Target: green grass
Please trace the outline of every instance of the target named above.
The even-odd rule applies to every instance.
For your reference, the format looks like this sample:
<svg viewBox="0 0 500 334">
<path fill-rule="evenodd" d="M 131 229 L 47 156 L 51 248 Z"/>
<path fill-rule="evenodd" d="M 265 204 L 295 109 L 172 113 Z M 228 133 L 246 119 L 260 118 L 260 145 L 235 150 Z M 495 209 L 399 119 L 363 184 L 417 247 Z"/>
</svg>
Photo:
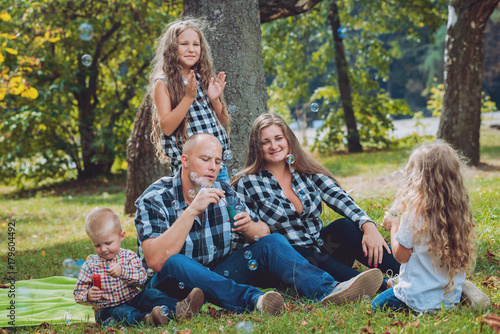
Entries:
<svg viewBox="0 0 500 334">
<path fill-rule="evenodd" d="M 163 329 L 171 333 L 186 328 L 195 333 L 238 333 L 235 325 L 243 321 L 250 321 L 254 328 L 254 332 L 279 333 L 359 333 L 368 325 L 376 334 L 387 330 L 392 333 L 480 332 L 481 326 L 480 319 L 483 314 L 499 313 L 500 301 L 500 262 L 500 230 L 498 226 L 500 215 L 500 130 L 482 129 L 481 163 L 478 168 L 468 168 L 465 172 L 466 180 L 476 221 L 477 245 L 477 260 L 475 269 L 468 277 L 492 299 L 493 306 L 485 310 L 473 310 L 464 306 L 452 311 L 443 311 L 436 315 L 421 315 L 386 312 L 370 313 L 369 299 L 341 307 L 335 306 L 324 307 L 303 299 L 297 299 L 293 293 L 287 293 L 286 298 L 288 305 L 286 314 L 276 317 L 271 317 L 254 313 L 238 315 L 218 311 L 215 317 L 210 316 L 206 306 L 202 314 L 189 321 L 171 322 Z M 122 214 L 125 195 L 124 176 L 84 183 L 69 182 L 42 188 L 33 187 L 19 191 L 5 187 L 0 189 L 0 250 L 0 271 L 5 272 L 7 260 L 7 227 L 10 221 L 16 223 L 16 256 L 19 279 L 39 278 L 63 274 L 62 261 L 67 258 L 82 259 L 94 252 L 83 228 L 85 216 L 95 206 L 107 206 L 119 213 L 127 236 L 122 247 L 137 250 L 133 218 Z M 344 154 L 317 158 L 337 176 L 345 189 L 354 189 L 350 194 L 371 217 L 380 222 L 398 186 L 390 183 L 390 175 L 403 167 L 409 153 L 417 141 L 413 140 L 392 150 L 373 151 L 349 155 Z M 74 324 L 69 325 L 51 325 L 48 329 L 38 328 L 18 328 L 18 333 L 54 330 L 58 333 L 82 332 L 90 328 L 90 324 Z M 142 327 L 126 329 L 128 333 L 160 333 L 160 329 Z M 323 215 L 325 223 L 334 219 L 338 216 L 328 208 Z M 483 324 L 483 333 L 493 333 L 492 329 Z M 0 283 L 6 283 L 3 276 Z M 488 253 L 497 255 L 488 257 Z"/>
</svg>

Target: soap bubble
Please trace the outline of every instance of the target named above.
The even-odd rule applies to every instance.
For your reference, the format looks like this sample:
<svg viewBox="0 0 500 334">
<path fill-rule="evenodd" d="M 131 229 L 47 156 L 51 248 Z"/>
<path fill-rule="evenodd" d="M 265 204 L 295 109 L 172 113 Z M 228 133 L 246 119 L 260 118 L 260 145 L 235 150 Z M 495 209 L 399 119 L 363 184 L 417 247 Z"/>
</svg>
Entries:
<svg viewBox="0 0 500 334">
<path fill-rule="evenodd" d="M 337 30 L 338 36 L 342 39 L 346 38 L 347 36 L 347 29 L 344 27 L 339 27 Z"/>
<path fill-rule="evenodd" d="M 319 108 L 319 107 L 318 103 L 314 102 L 310 104 L 310 108 L 312 112 L 318 112 Z"/>
<path fill-rule="evenodd" d="M 196 172 L 191 172 L 190 174 L 190 178 L 192 181 L 196 181 L 197 180 L 197 176 L 198 177 Z"/>
<path fill-rule="evenodd" d="M 162 304 L 161 309 L 162 309 L 161 314 L 164 316 L 168 316 L 169 310 L 167 306 L 163 305 Z"/>
<path fill-rule="evenodd" d="M 227 277 L 229 276 L 229 271 L 227 270 L 224 271 L 224 276 Z"/>
<path fill-rule="evenodd" d="M 254 328 L 253 324 L 249 321 L 241 321 L 243 322 L 239 322 L 235 327 L 235 328 L 238 332 L 249 333 L 253 332 Z"/>
<path fill-rule="evenodd" d="M 252 254 L 251 251 L 246 251 L 244 254 L 244 255 L 246 259 L 250 259 L 252 258 Z"/>
<path fill-rule="evenodd" d="M 179 202 L 177 200 L 173 200 L 172 203 L 172 207 L 174 210 L 178 210 L 180 206 Z"/>
<path fill-rule="evenodd" d="M 254 239 L 256 242 L 259 241 L 260 237 L 259 239 L 259 236 L 255 235 L 254 238 Z"/>
<path fill-rule="evenodd" d="M 322 247 L 324 243 L 322 239 L 320 237 L 319 240 L 318 238 L 316 242 L 317 244 L 317 245 L 321 247 L 321 245 Z"/>
<path fill-rule="evenodd" d="M 185 284 L 183 282 L 179 282 L 178 286 L 180 289 L 184 289 L 185 288 Z"/>
<path fill-rule="evenodd" d="M 235 210 L 236 214 L 246 211 L 244 209 L 244 206 L 241 204 L 239 204 L 235 206 Z"/>
<path fill-rule="evenodd" d="M 196 196 L 196 191 L 194 190 L 189 190 L 188 192 L 188 196 L 191 198 L 195 198 Z"/>
<path fill-rule="evenodd" d="M 299 189 L 297 193 L 298 193 L 299 198 L 303 199 L 304 198 L 306 193 L 305 193 L 304 189 Z"/>
<path fill-rule="evenodd" d="M 67 268 L 72 268 L 76 266 L 77 265 L 75 261 L 73 259 L 69 258 L 68 258 L 63 261 L 62 265 Z"/>
<path fill-rule="evenodd" d="M 150 277 L 152 277 L 155 273 L 155 271 L 153 269 L 149 268 L 148 268 L 146 272 L 147 272 L 147 276 Z"/>
<path fill-rule="evenodd" d="M 223 156 L 223 160 L 231 160 L 233 158 L 232 151 L 228 149 L 228 150 L 225 151 Z"/>
<path fill-rule="evenodd" d="M 238 168 L 237 170 L 236 168 L 232 170 L 232 174 L 233 176 L 237 174 L 238 172 Z"/>
<path fill-rule="evenodd" d="M 209 248 L 209 252 L 212 254 L 215 254 L 217 251 L 217 247 L 215 245 L 211 245 Z"/>
<path fill-rule="evenodd" d="M 286 157 L 286 162 L 289 164 L 293 164 L 295 161 L 295 159 L 293 155 L 292 154 L 288 154 Z"/>
<path fill-rule="evenodd" d="M 89 66 L 92 64 L 92 56 L 88 54 L 86 54 L 82 56 L 81 60 L 83 65 L 88 67 Z"/>
<path fill-rule="evenodd" d="M 94 36 L 93 33 L 93 27 L 91 24 L 87 23 L 82 23 L 79 27 L 78 29 L 79 33 L 79 38 L 84 41 L 88 41 L 92 40 Z"/>
<path fill-rule="evenodd" d="M 257 261 L 254 259 L 252 259 L 248 261 L 248 268 L 253 271 L 257 269 L 258 265 Z"/>
<path fill-rule="evenodd" d="M 71 322 L 72 318 L 72 314 L 69 312 L 65 312 L 64 315 L 65 322 L 67 323 Z"/>
</svg>

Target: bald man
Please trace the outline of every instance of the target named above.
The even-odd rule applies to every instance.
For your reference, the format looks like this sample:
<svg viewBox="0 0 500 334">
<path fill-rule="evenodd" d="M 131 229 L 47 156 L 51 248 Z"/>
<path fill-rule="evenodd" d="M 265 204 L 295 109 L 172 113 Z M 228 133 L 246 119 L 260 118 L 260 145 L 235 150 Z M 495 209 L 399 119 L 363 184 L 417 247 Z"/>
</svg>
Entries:
<svg viewBox="0 0 500 334">
<path fill-rule="evenodd" d="M 324 303 L 342 304 L 346 301 L 358 298 L 364 284 L 373 279 L 372 273 L 358 275 L 355 281 L 346 284 L 337 282 L 327 273 L 311 264 L 296 251 L 281 234 L 270 234 L 268 226 L 249 210 L 227 183 L 216 181 L 222 161 L 222 148 L 216 137 L 208 134 L 195 134 L 185 142 L 181 159 L 182 167 L 175 175 L 161 178 L 150 186 L 135 203 L 137 209 L 135 221 L 138 237 L 139 254 L 145 267 L 155 271 L 148 283 L 148 287 L 156 288 L 175 298 L 183 300 L 194 287 L 203 289 L 207 301 L 233 312 L 244 312 L 256 310 L 274 315 L 284 309 L 284 300 L 279 293 L 272 291 L 264 293 L 251 285 L 270 277 L 297 291 L 301 296 Z M 234 218 L 234 229 L 231 225 L 227 205 L 241 208 Z"/>
</svg>

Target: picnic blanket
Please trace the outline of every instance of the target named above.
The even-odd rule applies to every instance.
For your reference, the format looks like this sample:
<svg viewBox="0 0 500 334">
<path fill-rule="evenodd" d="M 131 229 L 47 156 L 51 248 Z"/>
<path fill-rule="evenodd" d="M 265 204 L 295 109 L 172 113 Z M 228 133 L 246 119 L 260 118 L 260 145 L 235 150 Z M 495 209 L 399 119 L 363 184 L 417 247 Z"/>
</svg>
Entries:
<svg viewBox="0 0 500 334">
<path fill-rule="evenodd" d="M 15 319 L 15 326 L 37 325 L 43 322 L 53 323 L 78 322 L 94 322 L 94 315 L 92 307 L 78 304 L 74 301 L 73 290 L 77 282 L 76 278 L 60 276 L 46 277 L 48 278 L 17 281 L 15 283 L 15 289 L 5 288 L 0 289 L 0 327 L 9 327 L 13 325 L 8 322 L 14 321 L 8 316 L 14 313 Z M 14 311 L 11 305 L 15 305 Z M 15 298 L 11 297 L 14 292 Z M 10 303 L 14 300 L 15 304 Z"/>
</svg>

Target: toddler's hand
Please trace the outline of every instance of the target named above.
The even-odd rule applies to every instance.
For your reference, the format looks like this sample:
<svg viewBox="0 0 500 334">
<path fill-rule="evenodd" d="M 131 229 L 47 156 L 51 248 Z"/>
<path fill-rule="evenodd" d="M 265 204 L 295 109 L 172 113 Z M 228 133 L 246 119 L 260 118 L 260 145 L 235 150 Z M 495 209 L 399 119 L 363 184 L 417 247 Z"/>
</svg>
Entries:
<svg viewBox="0 0 500 334">
<path fill-rule="evenodd" d="M 116 278 L 120 277 L 121 273 L 122 273 L 122 266 L 116 263 L 111 263 L 106 271 L 107 274 L 111 276 Z"/>
<path fill-rule="evenodd" d="M 102 297 L 102 290 L 94 286 L 93 286 L 89 289 L 87 297 L 88 302 L 89 301 L 96 301 L 101 299 Z"/>
</svg>

